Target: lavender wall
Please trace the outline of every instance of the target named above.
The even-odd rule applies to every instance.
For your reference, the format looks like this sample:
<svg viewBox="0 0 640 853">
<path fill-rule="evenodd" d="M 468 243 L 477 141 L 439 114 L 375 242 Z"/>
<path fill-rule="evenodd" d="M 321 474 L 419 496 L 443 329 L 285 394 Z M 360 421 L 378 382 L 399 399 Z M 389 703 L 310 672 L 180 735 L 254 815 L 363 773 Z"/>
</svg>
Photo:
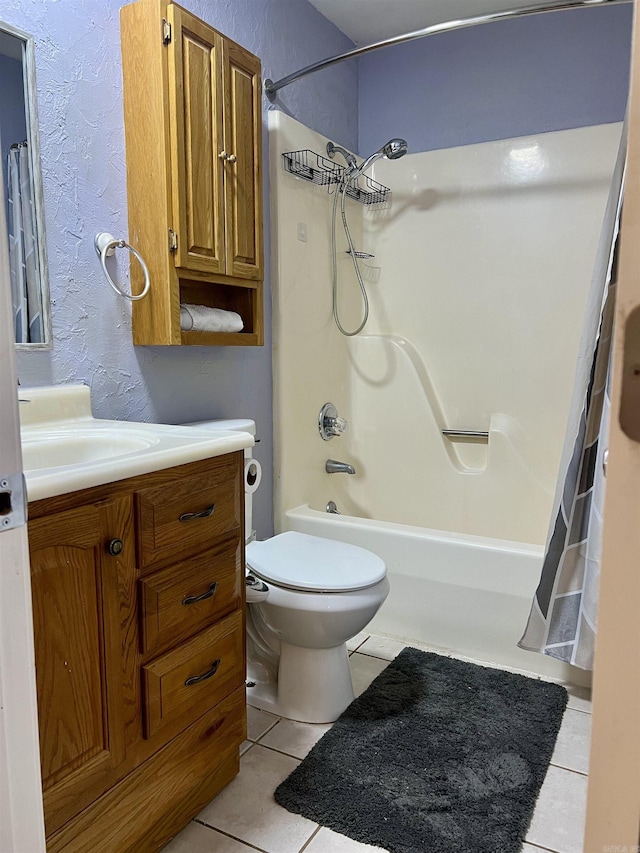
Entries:
<svg viewBox="0 0 640 853">
<path fill-rule="evenodd" d="M 54 343 L 52 352 L 18 354 L 18 370 L 22 385 L 81 382 L 91 385 L 95 416 L 155 422 L 179 422 L 214 417 L 251 417 L 257 421 L 261 443 L 255 452 L 266 472 L 256 502 L 255 520 L 259 536 L 272 532 L 272 463 L 271 310 L 269 277 L 266 282 L 266 342 L 264 348 L 134 348 L 131 342 L 130 307 L 103 282 L 93 246 L 95 232 L 107 230 L 117 236 L 128 234 L 119 25 L 120 0 L 66 0 L 61 4 L 44 0 L 4 0 L 1 19 L 35 36 L 38 98 Z M 351 48 L 351 42 L 304 0 L 183 0 L 181 4 L 261 57 L 265 76 L 277 78 L 310 61 Z M 304 81 L 288 91 L 279 104 L 307 124 L 353 148 L 357 146 L 357 68 L 352 64 Z M 269 271 L 268 171 L 265 167 L 266 267 Z M 269 159 L 265 129 L 265 163 Z"/>
<path fill-rule="evenodd" d="M 631 31 L 631 5 L 606 8 L 559 12 L 475 27 L 376 52 L 360 59 L 359 149 L 362 156 L 379 148 L 387 139 L 396 136 L 405 137 L 414 152 L 617 121 L 625 116 Z"/>
</svg>

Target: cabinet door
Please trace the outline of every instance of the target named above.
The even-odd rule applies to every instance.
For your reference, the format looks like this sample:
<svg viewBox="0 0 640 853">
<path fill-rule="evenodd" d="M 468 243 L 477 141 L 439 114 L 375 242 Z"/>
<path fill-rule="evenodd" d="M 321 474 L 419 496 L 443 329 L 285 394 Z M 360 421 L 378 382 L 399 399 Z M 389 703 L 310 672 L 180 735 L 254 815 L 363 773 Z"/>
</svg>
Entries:
<svg viewBox="0 0 640 853">
<path fill-rule="evenodd" d="M 169 68 L 171 143 L 172 159 L 171 168 L 174 228 L 179 236 L 175 262 L 178 268 L 208 273 L 225 273 L 223 171 L 224 167 L 222 126 L 223 100 L 221 92 L 222 70 L 222 38 L 215 30 L 177 6 L 169 5 L 167 12 L 172 28 L 172 37 L 169 47 Z"/>
<path fill-rule="evenodd" d="M 29 523 L 37 690 L 41 760 L 47 835 L 100 792 L 101 778 L 111 773 L 125 758 L 123 685 L 126 654 L 125 626 L 130 624 L 130 610 L 135 610 L 135 570 L 131 499 L 127 497 L 52 515 Z M 112 555 L 109 550 L 118 551 L 117 539 L 123 543 L 122 551 Z"/>
<path fill-rule="evenodd" d="M 225 179 L 226 275 L 250 279 L 263 279 L 262 215 L 261 122 L 261 67 L 259 59 L 233 42 L 224 40 L 223 61 L 224 101 L 224 146 L 229 158 L 224 161 Z"/>
</svg>

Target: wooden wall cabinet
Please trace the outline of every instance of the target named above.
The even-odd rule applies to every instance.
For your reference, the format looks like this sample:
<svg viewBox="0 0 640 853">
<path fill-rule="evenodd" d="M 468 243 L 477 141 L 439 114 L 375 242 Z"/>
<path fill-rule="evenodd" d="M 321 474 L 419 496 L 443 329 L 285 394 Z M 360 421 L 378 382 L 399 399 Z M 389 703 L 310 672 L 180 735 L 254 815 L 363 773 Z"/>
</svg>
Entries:
<svg viewBox="0 0 640 853">
<path fill-rule="evenodd" d="M 239 452 L 30 504 L 29 529 L 38 703 L 46 833 L 48 853 L 151 853 L 159 849 L 239 772 L 239 746 L 246 736 L 245 665 L 243 454 Z M 201 511 L 215 505 L 210 514 Z"/>
<path fill-rule="evenodd" d="M 263 263 L 261 66 L 258 58 L 176 4 L 160 0 L 139 0 L 121 9 L 121 23 L 130 242 L 142 253 L 150 270 L 151 288 L 149 295 L 133 305 L 134 344 L 263 345 Z M 244 320 L 242 333 L 189 332 L 180 330 L 180 302 L 200 304 L 236 311 Z M 134 258 L 130 267 L 134 293 L 142 288 L 142 272 Z"/>
</svg>

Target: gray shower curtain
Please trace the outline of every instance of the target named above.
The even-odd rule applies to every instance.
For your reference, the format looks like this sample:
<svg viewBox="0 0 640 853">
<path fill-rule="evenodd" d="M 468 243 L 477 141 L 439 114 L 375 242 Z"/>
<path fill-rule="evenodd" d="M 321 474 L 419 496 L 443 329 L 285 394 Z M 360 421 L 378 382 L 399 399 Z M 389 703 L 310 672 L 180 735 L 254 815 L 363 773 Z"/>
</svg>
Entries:
<svg viewBox="0 0 640 853">
<path fill-rule="evenodd" d="M 44 323 L 41 288 L 37 269 L 35 229 L 31 174 L 28 147 L 26 141 L 11 147 L 8 157 L 8 224 L 10 275 L 16 343 L 40 343 L 44 341 Z"/>
<path fill-rule="evenodd" d="M 525 632 L 518 645 L 524 649 L 540 652 L 586 669 L 592 669 L 595 643 L 605 482 L 603 458 L 607 446 L 610 409 L 609 387 L 611 346 L 615 305 L 615 249 L 621 204 L 626 142 L 625 124 L 600 238 L 582 337 L 573 397 L 540 582 L 535 594 Z"/>
</svg>

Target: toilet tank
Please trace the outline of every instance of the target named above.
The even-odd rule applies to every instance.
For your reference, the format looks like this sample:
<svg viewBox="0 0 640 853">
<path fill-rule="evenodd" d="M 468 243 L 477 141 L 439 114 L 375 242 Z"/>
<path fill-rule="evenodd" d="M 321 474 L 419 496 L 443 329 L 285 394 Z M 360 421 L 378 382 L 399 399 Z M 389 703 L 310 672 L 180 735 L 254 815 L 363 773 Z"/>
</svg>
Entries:
<svg viewBox="0 0 640 853">
<path fill-rule="evenodd" d="M 252 526 L 252 512 L 253 494 L 261 483 L 262 471 L 259 461 L 253 459 L 253 447 L 244 448 L 245 463 L 244 468 L 245 503 L 245 539 L 247 543 L 255 539 L 255 532 Z M 214 419 L 184 424 L 188 426 L 196 426 L 201 429 L 222 430 L 247 432 L 255 437 L 256 433 L 256 426 L 255 421 L 248 419 Z"/>
</svg>

